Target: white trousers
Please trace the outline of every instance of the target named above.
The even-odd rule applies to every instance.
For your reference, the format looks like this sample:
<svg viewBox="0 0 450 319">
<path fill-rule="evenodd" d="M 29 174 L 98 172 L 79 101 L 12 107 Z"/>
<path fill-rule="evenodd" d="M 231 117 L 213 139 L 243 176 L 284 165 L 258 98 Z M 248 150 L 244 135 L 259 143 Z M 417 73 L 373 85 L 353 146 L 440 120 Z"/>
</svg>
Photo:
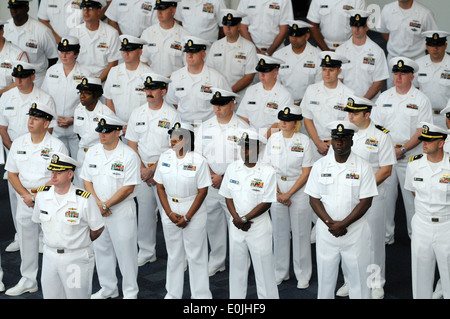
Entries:
<svg viewBox="0 0 450 319">
<path fill-rule="evenodd" d="M 273 252 L 272 223 L 268 211 L 254 219 L 249 231 L 243 231 L 235 227 L 232 222 L 232 218 L 229 219 L 230 263 L 229 279 L 230 299 L 245 299 L 247 294 L 249 263 L 251 258 L 253 266 L 255 277 L 258 299 L 279 299 L 278 289 L 275 277 Z"/>
<path fill-rule="evenodd" d="M 383 184 L 378 187 L 378 196 L 373 197 L 372 204 L 368 211 L 366 212 L 365 217 L 366 218 L 370 228 L 372 238 L 370 251 L 371 259 L 371 268 L 373 273 L 370 284 L 371 288 L 383 288 L 385 284 L 385 241 L 386 219 L 385 196 L 385 189 Z"/>
<path fill-rule="evenodd" d="M 159 206 L 159 200 L 156 189 L 156 186 L 149 186 L 143 181 L 137 188 L 137 192 L 136 196 L 138 204 L 138 222 L 137 226 L 138 254 L 138 258 L 145 260 L 152 258 L 156 253 L 157 216 L 157 210 Z"/>
<path fill-rule="evenodd" d="M 20 269 L 21 275 L 22 277 L 19 282 L 20 285 L 26 288 L 30 288 L 37 285 L 37 275 L 39 264 L 38 265 L 39 255 L 39 237 L 40 225 L 31 220 L 33 208 L 28 207 L 16 192 L 17 198 L 16 227 L 20 249 L 21 262 Z"/>
<path fill-rule="evenodd" d="M 270 210 L 273 227 L 275 271 L 277 283 L 288 278 L 289 278 L 291 239 L 292 237 L 292 258 L 294 271 L 297 281 L 305 282 L 309 282 L 312 272 L 312 263 L 310 238 L 311 234 L 312 216 L 313 211 L 309 203 L 309 196 L 304 193 L 304 186 L 291 197 L 291 206 L 289 207 L 278 202 L 272 204 Z M 285 193 L 295 184 L 295 180 L 289 181 L 282 181 L 279 177 L 277 182 L 281 192 Z"/>
<path fill-rule="evenodd" d="M 104 218 L 105 228 L 101 235 L 93 242 L 97 272 L 100 285 L 104 290 L 105 294 L 109 295 L 117 291 L 117 286 L 118 282 L 116 274 L 116 267 L 118 263 L 122 278 L 122 285 L 123 295 L 125 299 L 130 299 L 137 298 L 138 292 L 137 276 L 138 272 L 137 257 L 137 229 L 136 206 L 134 200 L 127 200 L 127 202 L 120 203 L 120 208 L 111 207 L 112 215 Z"/>
<path fill-rule="evenodd" d="M 447 217 L 446 221 L 434 222 L 420 214 L 415 214 L 412 219 L 411 253 L 412 275 L 412 287 L 414 299 L 432 299 L 436 263 L 437 263 L 442 287 L 443 295 L 445 299 L 450 299 L 450 218 Z"/>
<path fill-rule="evenodd" d="M 347 228 L 347 233 L 343 236 L 335 237 L 328 231 L 328 227 L 319 218 L 316 224 L 316 252 L 317 266 L 318 288 L 318 299 L 334 299 L 337 279 L 339 270 L 339 264 L 342 263 L 342 268 L 349 285 L 349 299 L 370 299 L 370 290 L 367 281 L 368 275 L 367 271 L 370 263 L 370 255 L 371 235 L 369 226 L 364 216 Z"/>
<path fill-rule="evenodd" d="M 386 241 L 388 241 L 394 237 L 395 229 L 395 216 L 398 193 L 398 187 L 400 186 L 406 217 L 408 235 L 411 236 L 411 219 L 414 214 L 414 197 L 411 191 L 405 189 L 404 185 L 406 173 L 406 169 L 408 161 L 408 157 L 400 160 L 395 164 L 393 166 L 391 175 L 383 182 L 386 192 Z M 419 153 L 415 153 L 411 152 L 411 154 L 421 154 Z"/>
<path fill-rule="evenodd" d="M 43 296 L 44 299 L 90 299 L 92 291 L 92 284 L 94 268 L 94 255 L 92 247 L 88 247 L 76 250 L 72 252 L 64 253 L 57 253 L 56 249 L 48 247 L 44 244 L 42 267 L 41 281 Z"/>
<path fill-rule="evenodd" d="M 230 215 L 224 197 L 218 194 L 218 189 L 211 187 L 208 188 L 208 193 L 205 199 L 205 203 L 207 211 L 207 235 L 210 247 L 208 267 L 209 271 L 214 271 L 224 266 L 227 254 L 228 219 Z"/>
<path fill-rule="evenodd" d="M 164 212 L 161 216 L 167 253 L 166 290 L 167 290 L 166 299 L 181 299 L 183 295 L 185 262 L 187 261 L 189 273 L 189 280 L 191 295 L 191 299 L 211 299 L 212 297 L 209 286 L 208 263 L 208 252 L 206 226 L 207 214 L 204 203 L 194 215 L 189 223 L 185 228 L 181 228 L 175 225 Z M 178 214 L 183 215 L 187 213 L 193 202 L 194 198 L 189 200 L 176 203 L 169 199 L 169 203 L 172 210 Z"/>
</svg>

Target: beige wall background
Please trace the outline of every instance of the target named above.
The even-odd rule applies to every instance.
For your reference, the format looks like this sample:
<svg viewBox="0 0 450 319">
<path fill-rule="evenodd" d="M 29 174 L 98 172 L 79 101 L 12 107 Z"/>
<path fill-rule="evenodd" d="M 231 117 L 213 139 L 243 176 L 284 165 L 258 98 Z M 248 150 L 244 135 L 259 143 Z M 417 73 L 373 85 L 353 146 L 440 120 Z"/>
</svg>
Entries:
<svg viewBox="0 0 450 319">
<path fill-rule="evenodd" d="M 440 29 L 450 32 L 450 20 L 448 17 L 450 13 L 450 9 L 449 0 L 434 0 L 428 1 L 422 0 L 418 1 L 425 5 L 434 12 L 436 21 Z M 379 13 L 385 4 L 392 2 L 394 0 L 366 0 L 367 6 L 368 4 L 368 9 L 372 9 Z M 7 0 L 0 0 L 0 19 L 6 20 L 10 19 L 10 15 L 9 10 L 7 7 Z M 32 0 L 30 3 L 30 15 L 36 18 L 37 12 L 38 0 Z M 239 0 L 224 0 L 226 4 L 229 8 L 236 8 L 239 3 Z M 303 0 L 293 0 L 296 1 L 305 1 Z"/>
</svg>

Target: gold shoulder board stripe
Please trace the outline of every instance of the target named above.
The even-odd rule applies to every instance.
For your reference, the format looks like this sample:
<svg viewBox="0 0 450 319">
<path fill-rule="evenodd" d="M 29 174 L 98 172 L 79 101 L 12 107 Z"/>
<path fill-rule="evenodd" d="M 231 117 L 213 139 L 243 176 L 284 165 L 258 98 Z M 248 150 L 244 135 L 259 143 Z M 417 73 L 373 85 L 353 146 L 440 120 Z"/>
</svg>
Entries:
<svg viewBox="0 0 450 319">
<path fill-rule="evenodd" d="M 380 125 L 375 125 L 377 129 L 381 130 L 382 132 L 386 134 L 389 133 L 389 130 L 386 129 Z"/>
<path fill-rule="evenodd" d="M 47 191 L 52 187 L 50 186 L 41 186 L 37 188 L 37 190 L 38 192 L 43 191 Z"/>
<path fill-rule="evenodd" d="M 418 154 L 420 155 L 417 155 L 409 157 L 408 162 L 411 162 L 415 160 L 419 159 L 423 157 L 423 154 Z"/>
<path fill-rule="evenodd" d="M 78 195 L 82 197 L 87 198 L 91 195 L 89 192 L 78 189 L 76 191 L 76 195 Z"/>
</svg>

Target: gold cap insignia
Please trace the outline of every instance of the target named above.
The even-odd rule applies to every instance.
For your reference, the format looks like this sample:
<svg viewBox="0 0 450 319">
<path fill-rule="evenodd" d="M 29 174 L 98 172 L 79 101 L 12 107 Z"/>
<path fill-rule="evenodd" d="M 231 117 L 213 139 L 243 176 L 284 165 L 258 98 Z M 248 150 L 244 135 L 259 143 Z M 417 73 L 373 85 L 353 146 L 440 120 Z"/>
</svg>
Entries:
<svg viewBox="0 0 450 319">
<path fill-rule="evenodd" d="M 347 106 L 351 108 L 351 106 L 352 108 L 354 104 L 354 100 L 351 98 L 349 98 L 347 104 Z"/>
<path fill-rule="evenodd" d="M 37 107 L 37 105 L 34 101 L 34 104 L 33 102 L 31 108 L 34 109 L 38 108 Z"/>
<path fill-rule="evenodd" d="M 83 78 L 82 83 L 82 85 L 86 85 L 88 82 L 86 78 Z"/>
<path fill-rule="evenodd" d="M 260 60 L 260 65 L 264 65 L 265 64 L 265 60 L 263 59 Z"/>
<path fill-rule="evenodd" d="M 342 124 L 338 124 L 337 128 L 338 132 L 343 132 L 343 125 Z"/>
<path fill-rule="evenodd" d="M 232 20 L 233 16 L 230 12 L 227 16 L 228 21 L 229 20 Z"/>
<path fill-rule="evenodd" d="M 122 45 L 127 45 L 128 43 L 128 39 L 126 38 L 124 38 L 122 42 L 124 44 Z"/>
<path fill-rule="evenodd" d="M 216 98 L 220 98 L 221 96 L 221 94 L 218 90 L 215 95 Z"/>
<path fill-rule="evenodd" d="M 151 83 L 152 82 L 152 78 L 149 76 L 147 76 L 146 81 L 146 83 Z"/>
<path fill-rule="evenodd" d="M 361 17 L 360 16 L 359 14 L 356 14 L 355 19 L 357 21 L 359 21 Z"/>
<path fill-rule="evenodd" d="M 107 123 L 106 122 L 104 118 L 103 117 L 100 121 L 100 125 L 103 126 Z"/>
<path fill-rule="evenodd" d="M 178 121 L 176 124 L 175 122 L 174 128 L 175 130 L 179 129 L 181 125 L 180 124 Z"/>
<path fill-rule="evenodd" d="M 194 45 L 193 44 L 193 41 L 192 40 L 188 40 L 188 41 L 187 45 L 190 46 Z"/>
<path fill-rule="evenodd" d="M 242 140 L 243 138 L 244 140 L 248 138 L 248 135 L 245 131 L 242 136 Z"/>
<path fill-rule="evenodd" d="M 284 110 L 284 114 L 286 114 L 286 115 L 290 113 L 290 108 L 288 107 L 287 106 Z"/>
<path fill-rule="evenodd" d="M 298 29 L 298 25 L 297 24 L 293 24 L 293 29 L 296 30 Z"/>
<path fill-rule="evenodd" d="M 67 46 L 68 44 L 68 40 L 66 39 L 64 39 L 62 44 L 64 45 L 62 46 Z"/>
<path fill-rule="evenodd" d="M 329 55 L 326 55 L 325 60 L 328 64 L 329 63 L 331 59 Z"/>
<path fill-rule="evenodd" d="M 401 68 L 403 67 L 403 63 L 405 63 L 401 60 L 399 60 L 397 64 L 398 67 Z"/>
<path fill-rule="evenodd" d="M 427 134 L 429 130 L 429 127 L 426 125 L 424 125 L 422 131 L 422 133 Z"/>
<path fill-rule="evenodd" d="M 59 160 L 59 156 L 57 154 L 53 154 L 51 161 L 53 163 L 57 163 Z"/>
<path fill-rule="evenodd" d="M 18 71 L 21 72 L 23 68 L 22 65 L 18 65 L 17 68 Z"/>
<path fill-rule="evenodd" d="M 436 33 L 433 34 L 433 39 L 436 40 L 439 38 L 439 35 Z"/>
</svg>

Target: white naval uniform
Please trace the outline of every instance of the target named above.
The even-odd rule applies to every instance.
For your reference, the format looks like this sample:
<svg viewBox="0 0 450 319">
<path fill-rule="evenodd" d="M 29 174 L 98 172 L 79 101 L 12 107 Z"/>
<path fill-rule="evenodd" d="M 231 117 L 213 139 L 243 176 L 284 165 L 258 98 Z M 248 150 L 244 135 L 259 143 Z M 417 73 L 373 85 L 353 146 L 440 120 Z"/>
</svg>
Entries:
<svg viewBox="0 0 450 319">
<path fill-rule="evenodd" d="M 370 299 L 370 289 L 366 282 L 370 261 L 371 231 L 365 215 L 347 227 L 347 234 L 336 238 L 330 233 L 326 224 L 319 218 L 316 224 L 316 243 L 318 290 L 318 299 L 333 299 L 335 295 L 335 290 L 340 261 L 344 272 L 347 276 L 349 287 L 349 298 L 354 299 Z M 346 218 L 359 203 L 361 199 L 378 196 L 374 173 L 369 163 L 352 152 L 345 163 L 337 163 L 333 153 L 328 154 L 314 163 L 305 190 L 308 195 L 321 200 L 326 211 L 332 220 L 340 221 Z"/>
<path fill-rule="evenodd" d="M 44 242 L 41 281 L 44 299 L 89 299 L 92 292 L 92 284 L 95 262 L 90 234 L 90 230 L 96 231 L 104 226 L 103 219 L 93 196 L 81 189 L 77 189 L 72 184 L 67 193 L 62 195 L 57 194 L 53 186 L 47 187 L 37 194 L 33 211 L 32 221 L 41 225 L 43 233 L 43 244 Z M 77 284 L 73 281 L 73 275 L 78 273 Z"/>
<path fill-rule="evenodd" d="M 3 270 L 1 266 L 1 252 L 0 255 L 0 283 L 2 283 L 3 277 Z M 3 165 L 5 162 L 4 156 L 4 152 L 0 152 L 0 165 Z M 0 135 L 0 141 L 3 145 L 3 143 Z"/>
<path fill-rule="evenodd" d="M 353 90 L 355 95 L 363 97 L 374 82 L 382 81 L 388 79 L 390 74 L 387 64 L 385 53 L 381 47 L 367 36 L 364 44 L 360 46 L 354 45 L 351 38 L 338 47 L 335 52 L 340 55 L 345 57 L 351 62 L 342 64 L 342 71 L 338 78 L 342 79 L 344 84 Z M 375 101 L 380 92 L 371 100 Z"/>
<path fill-rule="evenodd" d="M 299 283 L 309 282 L 312 272 L 311 245 L 310 241 L 313 210 L 309 204 L 309 197 L 304 191 L 305 185 L 290 197 L 291 205 L 287 206 L 277 202 L 272 204 L 270 211 L 273 226 L 275 271 L 277 283 L 289 278 L 291 243 L 291 235 L 292 239 L 293 268 L 296 278 Z M 281 131 L 271 135 L 265 148 L 264 161 L 273 166 L 277 175 L 277 184 L 282 194 L 289 191 L 302 174 L 302 167 L 312 167 L 314 162 L 314 145 L 307 135 L 297 132 L 290 138 L 284 138 Z"/>
<path fill-rule="evenodd" d="M 427 155 L 423 153 L 423 156 L 408 163 L 405 181 L 405 188 L 415 193 L 415 212 L 411 224 L 412 229 L 411 244 L 412 282 L 413 299 L 431 299 L 433 294 L 434 278 L 436 261 L 438 266 L 444 299 L 450 299 L 450 183 L 450 154 L 445 151 L 442 161 L 435 164 L 428 162 Z"/>
<path fill-rule="evenodd" d="M 146 28 L 142 33 L 141 38 L 147 42 L 143 49 L 143 53 L 140 60 L 146 63 L 158 74 L 168 77 L 170 77 L 172 73 L 186 65 L 185 54 L 183 51 L 184 47 L 183 37 L 191 35 L 190 33 L 180 25 L 174 21 L 174 25 L 171 29 L 167 30 L 161 28 L 159 23 Z"/>
<path fill-rule="evenodd" d="M 212 43 L 218 39 L 219 33 L 219 29 L 222 25 L 222 20 L 223 16 L 220 11 L 226 9 L 226 7 L 223 0 L 181 0 L 177 5 L 177 11 L 176 9 L 175 19 L 182 22 L 183 28 L 184 28 L 193 35 L 197 37 L 208 41 Z"/>
<path fill-rule="evenodd" d="M 118 61 L 121 57 L 120 50 L 120 45 L 119 34 L 117 30 L 103 21 L 99 21 L 99 26 L 97 30 L 92 32 L 87 29 L 85 23 L 81 24 L 70 30 L 70 36 L 74 36 L 79 39 L 80 47 L 80 52 L 77 61 L 82 65 L 88 68 L 91 72 L 91 76 L 98 77 L 100 75 L 110 62 Z"/>
<path fill-rule="evenodd" d="M 74 117 L 74 112 L 79 103 L 79 99 L 78 90 L 76 89 L 77 85 L 81 83 L 82 79 L 90 74 L 89 70 L 82 66 L 77 62 L 76 62 L 71 72 L 66 76 L 63 65 L 59 62 L 48 69 L 41 88 L 51 96 L 55 102 L 56 108 L 56 114 L 60 117 L 65 117 L 67 118 Z M 73 125 L 67 128 L 63 128 L 56 125 L 53 130 L 53 134 L 65 143 L 70 152 L 70 156 L 74 159 L 76 159 L 79 141 L 77 136 L 73 129 Z"/>
<path fill-rule="evenodd" d="M 40 0 L 37 16 L 38 18 L 49 22 L 55 32 L 61 37 L 69 35 L 70 29 L 84 22 L 83 21 L 82 11 L 80 7 L 82 0 Z"/>
<path fill-rule="evenodd" d="M 243 131 L 250 126 L 234 113 L 228 124 L 219 124 L 215 116 L 204 122 L 199 126 L 195 143 L 195 150 L 203 155 L 206 159 L 210 170 L 216 174 L 223 176 L 228 165 L 236 160 L 240 159 L 240 148 L 237 143 L 238 143 Z M 227 246 L 228 224 L 229 212 L 223 196 L 219 195 L 219 189 L 210 186 L 205 201 L 208 216 L 207 219 L 207 232 L 210 250 L 208 267 L 210 273 L 225 266 L 227 254 Z"/>
<path fill-rule="evenodd" d="M 133 110 L 139 107 L 147 101 L 146 95 L 144 89 L 144 81 L 142 78 L 143 74 L 148 73 L 153 73 L 154 71 L 147 65 L 141 62 L 138 66 L 136 70 L 132 71 L 127 70 L 125 63 L 121 63 L 111 69 L 105 82 L 104 87 L 104 92 L 103 96 L 107 99 L 109 99 L 113 101 L 116 116 L 125 122 L 127 122 Z"/>
<path fill-rule="evenodd" d="M 444 152 L 450 153 L 450 136 L 448 136 L 444 145 Z"/>
<path fill-rule="evenodd" d="M 389 130 L 394 145 L 404 145 L 417 131 L 421 127 L 420 123 L 425 122 L 432 123 L 432 114 L 431 103 L 424 93 L 420 91 L 412 85 L 409 91 L 406 95 L 399 95 L 396 91 L 395 87 L 381 93 L 376 102 L 377 106 L 372 109 L 371 117 L 374 122 Z M 386 240 L 388 241 L 392 239 L 394 235 L 394 220 L 399 184 L 402 194 L 403 202 L 407 219 L 407 226 L 409 237 L 411 234 L 411 219 L 414 213 L 414 199 L 412 194 L 403 188 L 407 163 L 410 156 L 421 153 L 422 144 L 418 144 L 416 147 L 406 152 L 405 157 L 393 165 L 391 176 L 384 181 L 386 193 Z"/>
<path fill-rule="evenodd" d="M 129 299 L 137 298 L 138 291 L 137 276 L 138 271 L 137 258 L 137 226 L 136 205 L 134 201 L 135 190 L 119 203 L 109 208 L 112 214 L 104 218 L 105 228 L 100 237 L 94 243 L 94 248 L 97 271 L 101 288 L 106 295 L 111 295 L 117 291 L 118 280 L 116 274 L 116 266 L 118 262 L 122 278 L 122 289 L 124 298 Z M 141 183 L 139 158 L 135 151 L 120 141 L 115 149 L 107 155 L 102 144 L 98 143 L 89 149 L 81 170 L 80 177 L 84 180 L 92 183 L 96 194 L 100 201 L 104 202 L 108 200 L 122 187 L 132 185 L 136 186 Z"/>
<path fill-rule="evenodd" d="M 277 51 L 273 55 L 272 57 L 280 59 L 285 62 L 280 66 L 278 78 L 281 84 L 288 89 L 292 96 L 295 103 L 300 103 L 308 86 L 322 80 L 322 75 L 320 66 L 321 60 L 319 57 L 320 50 L 307 42 L 305 49 L 301 54 L 296 54 L 292 49 L 291 44 Z"/>
<path fill-rule="evenodd" d="M 8 127 L 7 132 L 11 140 L 14 141 L 19 136 L 28 132 L 28 112 L 33 102 L 40 102 L 50 107 L 56 112 L 56 107 L 52 97 L 34 84 L 33 91 L 28 94 L 21 94 L 17 87 L 16 87 L 4 93 L 0 98 L 0 125 Z M 49 127 L 52 128 L 56 126 L 56 120 L 52 119 Z"/>
<path fill-rule="evenodd" d="M 255 276 L 258 299 L 279 299 L 279 294 L 275 276 L 273 250 L 272 223 L 268 211 L 248 221 L 252 223 L 248 231 L 242 231 L 233 225 L 231 214 L 229 218 L 229 239 L 230 249 L 229 258 L 230 266 L 229 279 L 230 299 L 245 299 L 247 294 L 248 274 L 249 266 L 252 261 Z M 238 215 L 242 217 L 248 213 L 258 205 L 262 203 L 276 203 L 276 176 L 275 171 L 271 166 L 260 161 L 252 168 L 247 168 L 242 160 L 237 160 L 227 167 L 220 189 L 218 193 L 226 198 L 232 199 Z"/>
<path fill-rule="evenodd" d="M 241 36 L 240 35 L 236 42 L 232 43 L 228 42 L 226 37 L 218 40 L 212 44 L 208 51 L 208 55 L 206 61 L 207 65 L 219 71 L 224 75 L 228 82 L 232 87 L 241 79 L 246 75 L 256 73 L 255 67 L 258 63 L 259 60 L 256 53 L 256 48 L 253 43 Z M 235 93 L 242 96 L 242 94 L 245 93 L 245 89 Z"/>
<path fill-rule="evenodd" d="M 392 58 L 402 56 L 415 60 L 425 55 L 426 51 L 425 41 L 422 33 L 426 31 L 439 30 L 435 20 L 433 12 L 417 1 L 413 1 L 412 8 L 405 10 L 400 8 L 397 1 L 393 1 L 383 7 L 376 28 L 376 32 L 389 33 L 389 40 L 387 43 L 387 63 Z M 387 84 L 387 88 L 394 87 L 392 73 L 391 73 Z M 387 66 L 391 69 L 392 65 Z"/>
<path fill-rule="evenodd" d="M 64 144 L 58 139 L 47 132 L 43 140 L 38 144 L 34 144 L 31 140 L 31 134 L 27 133 L 18 137 L 13 141 L 5 166 L 5 170 L 11 173 L 17 173 L 22 186 L 27 189 L 30 193 L 35 193 L 38 187 L 44 185 L 50 181 L 51 177 L 51 172 L 47 168 L 50 162 L 50 154 L 52 151 L 67 154 L 68 152 Z M 39 243 L 39 225 L 33 223 L 31 219 L 33 211 L 33 207 L 28 207 L 16 191 L 17 207 L 15 214 L 16 226 L 20 248 L 21 263 L 20 270 L 22 277 L 18 283 L 25 288 L 30 288 L 36 286 L 37 282 Z"/>
<path fill-rule="evenodd" d="M 440 114 L 440 111 L 445 108 L 450 98 L 450 58 L 449 54 L 445 54 L 443 60 L 439 63 L 432 63 L 429 54 L 414 61 L 419 65 L 419 72 L 415 73 L 414 85 L 427 95 L 431 103 L 433 110 L 433 123 L 438 126 L 445 128 L 446 126 L 446 120 L 445 115 Z"/>
<path fill-rule="evenodd" d="M 250 125 L 257 130 L 264 136 L 273 123 L 278 123 L 278 112 L 286 107 L 293 104 L 294 100 L 290 92 L 277 80 L 271 90 L 265 90 L 262 83 L 259 82 L 248 87 L 246 92 L 240 103 L 236 112 L 237 115 L 248 119 Z"/>
<path fill-rule="evenodd" d="M 317 132 L 319 139 L 323 141 L 327 141 L 331 140 L 331 135 L 330 130 L 326 128 L 327 124 L 336 120 L 348 120 L 348 113 L 343 111 L 349 97 L 353 94 L 353 90 L 348 87 L 339 80 L 336 89 L 330 89 L 326 88 L 323 81 L 321 81 L 311 85 L 307 88 L 301 103 L 302 114 L 304 118 L 312 120 Z M 322 157 L 318 152 L 316 147 L 314 147 L 316 160 Z"/>
<path fill-rule="evenodd" d="M 128 122 L 125 138 L 138 144 L 138 150 L 141 161 L 146 167 L 150 167 L 158 162 L 160 155 L 170 147 L 170 140 L 168 130 L 172 128 L 176 122 L 181 122 L 180 117 L 174 107 L 164 102 L 160 109 L 155 111 L 150 109 L 147 103 L 143 104 L 132 112 Z M 156 256 L 157 215 L 156 210 L 161 210 L 156 188 L 156 186 L 150 186 L 143 181 L 137 188 L 136 196 L 138 204 L 138 233 L 137 237 L 139 250 L 138 255 L 140 260 L 148 260 Z"/>
<path fill-rule="evenodd" d="M 238 11 L 248 14 L 242 20 L 242 24 L 248 25 L 248 30 L 257 48 L 262 49 L 268 49 L 272 44 L 274 40 L 279 33 L 280 26 L 288 24 L 287 20 L 293 20 L 294 16 L 292 2 L 288 0 L 241 0 L 237 8 Z M 280 44 L 280 48 L 284 46 L 284 44 Z"/>
<path fill-rule="evenodd" d="M 371 120 L 368 128 L 364 129 L 360 129 L 353 135 L 353 141 L 352 152 L 364 159 L 371 164 L 374 174 L 383 166 L 393 165 L 397 162 L 392 139 L 389 132 L 385 129 L 377 125 Z M 386 220 L 385 197 L 385 182 L 377 186 L 378 195 L 373 198 L 371 206 L 365 215 L 371 230 L 372 237 L 370 253 L 371 253 L 371 265 L 376 265 L 379 276 L 375 280 L 371 282 L 373 288 L 380 288 L 384 287 L 385 281 L 385 238 Z"/>
<path fill-rule="evenodd" d="M 4 89 L 8 87 L 14 83 L 14 78 L 11 74 L 14 66 L 13 63 L 17 61 L 29 62 L 27 54 L 21 49 L 15 45 L 8 41 L 5 41 L 2 49 L 0 52 L 0 90 Z"/>
<path fill-rule="evenodd" d="M 79 135 L 79 147 L 77 155 L 77 161 L 81 164 L 84 162 L 85 154 L 89 148 L 100 142 L 99 137 L 99 133 L 95 131 L 101 118 L 99 117 L 103 114 L 108 115 L 114 115 L 114 112 L 108 107 L 99 101 L 98 101 L 93 111 L 89 111 L 80 103 L 76 108 L 74 112 L 74 124 L 73 129 L 75 133 Z"/>
<path fill-rule="evenodd" d="M 155 6 L 156 0 L 112 0 L 110 3 L 105 13 L 105 16 L 118 24 L 122 34 L 131 35 L 136 37 L 140 37 L 144 29 L 158 22 L 157 13 L 154 8 Z"/>
<path fill-rule="evenodd" d="M 166 281 L 167 299 L 181 299 L 183 295 L 185 261 L 188 262 L 191 299 L 211 299 L 212 297 L 209 287 L 208 266 L 208 249 L 206 229 L 207 211 L 203 202 L 200 207 L 185 228 L 179 228 L 169 218 L 166 211 L 161 212 L 164 235 L 168 256 L 167 262 Z M 207 164 L 204 158 L 198 152 L 188 152 L 183 158 L 179 159 L 174 150 L 170 149 L 161 154 L 154 177 L 156 182 L 163 185 L 171 211 L 184 216 L 188 212 L 198 193 L 198 189 L 211 186 L 211 178 Z"/>
<path fill-rule="evenodd" d="M 209 104 L 213 94 L 212 87 L 220 88 L 231 92 L 231 88 L 226 79 L 220 72 L 213 68 L 209 67 L 205 64 L 200 74 L 191 74 L 188 70 L 188 65 L 172 73 L 171 80 L 166 97 L 166 101 L 170 104 L 178 105 L 177 109 L 181 117 L 182 121 L 190 124 L 194 124 L 208 119 L 214 115 L 213 107 Z"/>
<path fill-rule="evenodd" d="M 311 22 L 319 24 L 320 30 L 329 49 L 334 50 L 341 44 L 350 38 L 352 34 L 349 19 L 350 15 L 346 12 L 349 10 L 366 10 L 366 0 L 312 0 L 306 18 Z"/>
<path fill-rule="evenodd" d="M 35 82 L 36 86 L 40 87 L 44 78 L 48 65 L 48 59 L 58 59 L 58 54 L 56 41 L 50 29 L 42 23 L 29 16 L 27 21 L 23 26 L 17 27 L 11 18 L 4 27 L 4 37 L 24 51 L 28 53 L 29 62 L 36 65 Z"/>
</svg>

